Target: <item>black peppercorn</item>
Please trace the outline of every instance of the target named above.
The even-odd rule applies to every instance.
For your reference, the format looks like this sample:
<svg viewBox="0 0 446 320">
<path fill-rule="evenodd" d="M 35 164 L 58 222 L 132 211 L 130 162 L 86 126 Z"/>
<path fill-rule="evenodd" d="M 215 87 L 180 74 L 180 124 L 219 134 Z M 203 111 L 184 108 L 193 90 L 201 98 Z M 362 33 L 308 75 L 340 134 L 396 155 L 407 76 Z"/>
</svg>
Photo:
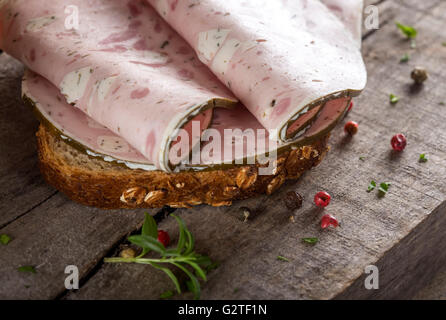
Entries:
<svg viewBox="0 0 446 320">
<path fill-rule="evenodd" d="M 290 210 L 294 210 L 299 209 L 302 207 L 303 201 L 303 197 L 298 193 L 294 191 L 291 191 L 287 193 L 285 197 L 285 203 L 286 207 Z"/>
</svg>

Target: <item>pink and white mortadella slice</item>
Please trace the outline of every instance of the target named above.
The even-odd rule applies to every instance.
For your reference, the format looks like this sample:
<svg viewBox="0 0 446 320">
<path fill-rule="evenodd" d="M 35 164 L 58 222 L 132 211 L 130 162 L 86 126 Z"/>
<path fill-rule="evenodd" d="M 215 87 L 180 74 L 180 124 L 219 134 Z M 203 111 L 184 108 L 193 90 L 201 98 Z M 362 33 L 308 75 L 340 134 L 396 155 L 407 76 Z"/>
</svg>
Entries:
<svg viewBox="0 0 446 320">
<path fill-rule="evenodd" d="M 361 47 L 362 43 L 362 15 L 364 7 L 363 0 L 321 0 L 329 10 L 330 10 L 343 22 L 346 27 L 351 33 L 353 37 L 356 41 L 359 48 Z"/>
<path fill-rule="evenodd" d="M 274 170 L 274 156 L 282 150 L 286 151 L 315 139 L 321 138 L 331 130 L 341 118 L 347 106 L 339 99 L 328 101 L 329 107 L 324 109 L 308 131 L 306 136 L 297 141 L 289 142 L 277 142 L 269 140 L 268 133 L 252 114 L 245 108 L 215 108 L 212 124 L 203 137 L 199 154 L 198 162 L 180 163 L 176 166 L 177 171 L 191 170 L 198 171 L 215 168 L 220 168 L 224 165 L 251 164 L 260 163 L 273 165 L 269 170 Z M 79 109 L 74 107 L 67 103 L 59 89 L 44 78 L 27 69 L 22 82 L 22 93 L 24 101 L 34 108 L 43 124 L 55 135 L 74 147 L 92 157 L 98 158 L 108 162 L 124 165 L 131 169 L 139 169 L 149 171 L 157 170 L 156 166 L 134 148 L 124 139 L 100 124 Z M 176 145 L 170 149 L 169 156 L 176 151 Z M 168 159 L 174 164 L 176 155 Z M 249 139 L 250 143 L 245 143 L 244 139 Z M 266 156 L 267 151 L 271 156 Z M 227 130 L 231 131 L 228 136 Z"/>
<path fill-rule="evenodd" d="M 22 82 L 22 93 L 24 101 L 35 109 L 39 118 L 52 133 L 71 145 L 90 156 L 110 162 L 127 166 L 128 168 L 149 171 L 158 170 L 155 166 L 137 150 L 128 144 L 126 140 L 95 121 L 79 109 L 73 107 L 65 101 L 64 97 L 60 91 L 46 79 L 27 69 Z M 282 145 L 269 146 L 268 133 L 248 110 L 240 106 L 240 108 L 216 108 L 211 126 L 207 133 L 218 133 L 212 136 L 212 142 L 207 138 L 203 139 L 203 144 L 198 163 L 178 163 L 177 170 L 202 170 L 225 164 L 254 164 L 258 156 L 262 156 L 268 151 L 277 151 L 271 148 L 285 147 Z M 232 139 L 241 140 L 248 134 L 253 134 L 254 144 L 242 144 L 242 150 L 238 150 Z M 234 130 L 230 140 L 225 137 L 225 130 Z M 175 148 L 171 148 L 170 153 L 174 152 Z M 170 158 L 171 162 L 176 161 Z"/>
<path fill-rule="evenodd" d="M 246 107 L 270 133 L 270 138 L 285 141 L 301 137 L 309 128 L 308 123 L 316 120 L 318 114 L 324 107 L 324 102 L 341 98 L 340 104 L 345 104 L 351 97 L 360 93 L 365 87 L 367 78 L 366 71 L 360 50 L 358 28 L 362 14 L 362 1 L 327 1 L 328 7 L 318 0 L 147 0 L 170 25 L 182 35 L 195 50 L 202 62 L 207 65 L 220 80 L 227 85 Z M 337 16 L 344 17 L 342 22 Z M 341 12 L 333 9 L 342 8 Z"/>
<path fill-rule="evenodd" d="M 198 59 L 192 48 L 146 3 L 136 0 L 57 0 L 2 0 L 0 7 L 0 48 L 19 60 L 29 68 L 50 81 L 63 95 L 68 103 L 74 106 L 124 140 L 159 169 L 170 171 L 168 152 L 177 131 L 193 119 L 200 121 L 203 129 L 210 124 L 214 107 L 234 105 L 237 101 L 230 92 Z"/>
</svg>

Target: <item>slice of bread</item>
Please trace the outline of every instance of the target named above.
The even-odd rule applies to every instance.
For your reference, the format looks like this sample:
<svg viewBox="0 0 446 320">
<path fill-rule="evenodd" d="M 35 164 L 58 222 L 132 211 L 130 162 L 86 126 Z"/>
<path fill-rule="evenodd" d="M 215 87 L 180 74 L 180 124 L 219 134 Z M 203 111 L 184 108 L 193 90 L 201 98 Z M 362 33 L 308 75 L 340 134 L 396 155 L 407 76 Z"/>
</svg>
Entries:
<svg viewBox="0 0 446 320">
<path fill-rule="evenodd" d="M 47 182 L 61 191 L 74 201 L 87 205 L 106 209 L 129 208 L 157 208 L 167 205 L 175 208 L 190 207 L 195 205 L 206 204 L 217 206 L 231 205 L 234 200 L 244 199 L 263 193 L 270 194 L 274 192 L 288 179 L 297 179 L 306 171 L 319 164 L 328 150 L 327 142 L 329 135 L 323 137 L 313 144 L 279 154 L 277 161 L 277 169 L 273 175 L 267 176 L 258 175 L 258 165 L 233 166 L 227 169 L 196 172 L 167 173 L 160 171 L 151 171 L 135 170 L 94 158 L 72 147 L 53 134 L 44 125 L 40 125 L 37 135 L 40 167 L 42 173 Z"/>
</svg>

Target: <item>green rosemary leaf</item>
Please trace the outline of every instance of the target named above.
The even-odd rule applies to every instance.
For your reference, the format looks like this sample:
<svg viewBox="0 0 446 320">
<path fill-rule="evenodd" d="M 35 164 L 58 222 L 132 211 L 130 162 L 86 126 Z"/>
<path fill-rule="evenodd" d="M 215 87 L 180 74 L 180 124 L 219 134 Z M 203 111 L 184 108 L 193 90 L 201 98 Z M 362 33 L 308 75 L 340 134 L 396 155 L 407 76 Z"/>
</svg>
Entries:
<svg viewBox="0 0 446 320">
<path fill-rule="evenodd" d="M 180 269 L 190 278 L 191 282 L 190 290 L 194 293 L 194 299 L 198 301 L 201 295 L 201 290 L 199 282 L 197 278 L 186 268 L 180 264 L 173 262 L 175 263 L 171 263 Z"/>
<path fill-rule="evenodd" d="M 158 236 L 158 230 L 157 225 L 155 220 L 149 213 L 145 213 L 145 220 L 143 225 L 141 234 L 144 235 L 150 236 L 154 238 L 157 238 Z"/>
<path fill-rule="evenodd" d="M 182 251 L 186 244 L 186 232 L 185 234 L 186 227 L 184 221 L 179 217 L 173 214 L 171 216 L 175 218 L 179 226 L 179 238 L 177 246 L 177 252 L 181 254 Z"/>
<path fill-rule="evenodd" d="M 207 278 L 205 273 L 201 267 L 196 263 L 191 261 L 186 261 L 184 262 L 188 264 L 197 272 L 195 273 L 205 281 L 207 281 Z"/>
<path fill-rule="evenodd" d="M 132 243 L 144 249 L 147 249 L 155 251 L 161 254 L 165 254 L 166 250 L 162 244 L 156 239 L 150 236 L 144 235 L 135 235 L 129 237 L 128 240 Z"/>
<path fill-rule="evenodd" d="M 186 252 L 185 250 L 184 255 L 187 255 L 193 252 L 194 248 L 194 242 L 195 244 L 194 238 L 190 231 L 186 229 L 185 228 L 186 237 L 187 235 L 186 248 Z"/>
<path fill-rule="evenodd" d="M 178 279 L 173 273 L 171 270 L 165 267 L 163 267 L 155 263 L 151 263 L 152 266 L 158 269 L 163 271 L 172 281 L 175 285 L 176 289 L 178 293 L 181 293 L 180 283 L 179 283 Z"/>
</svg>

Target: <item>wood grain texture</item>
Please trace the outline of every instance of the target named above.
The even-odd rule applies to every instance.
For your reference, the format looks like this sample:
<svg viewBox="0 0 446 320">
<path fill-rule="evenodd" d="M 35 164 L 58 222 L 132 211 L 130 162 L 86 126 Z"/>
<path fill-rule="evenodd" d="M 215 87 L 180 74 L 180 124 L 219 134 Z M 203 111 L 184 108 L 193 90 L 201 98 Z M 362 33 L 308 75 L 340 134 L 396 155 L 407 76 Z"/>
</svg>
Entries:
<svg viewBox="0 0 446 320">
<path fill-rule="evenodd" d="M 30 112 L 22 105 L 20 91 L 23 66 L 5 54 L 0 54 L 0 134 L 1 138 L 0 161 L 0 202 L 0 228 L 24 214 L 55 193 L 55 190 L 46 185 L 39 172 L 37 163 L 36 152 L 37 152 L 35 134 L 38 123 Z"/>
<path fill-rule="evenodd" d="M 228 208 L 212 208 L 204 206 L 175 212 L 183 217 L 196 238 L 197 250 L 220 262 L 220 267 L 210 273 L 208 282 L 203 285 L 202 299 L 319 299 L 364 297 L 381 298 L 410 298 L 445 262 L 444 237 L 446 157 L 446 115 L 439 102 L 446 100 L 446 69 L 440 68 L 446 60 L 446 49 L 443 45 L 446 2 L 439 0 L 394 0 L 367 2 L 378 3 L 382 17 L 380 30 L 364 32 L 365 40 L 363 50 L 369 73 L 369 84 L 363 95 L 355 101 L 355 108 L 347 119 L 359 122 L 361 131 L 352 139 L 346 139 L 341 127 L 335 130 L 331 139 L 332 149 L 323 163 L 296 183 L 287 183 L 279 193 L 239 202 Z M 21 70 L 19 65 L 1 55 L 1 61 L 15 66 L 6 70 L 0 65 L 0 92 L 9 96 L 0 103 L 0 112 L 11 120 L 2 122 L 2 144 L 9 148 L 8 155 L 0 154 L 0 160 L 10 164 L 8 169 L 0 172 L 0 181 L 4 186 L 15 180 L 18 191 L 17 199 L 6 203 L 15 192 L 0 191 L 0 233 L 10 234 L 14 240 L 7 246 L 0 246 L 0 298 L 124 299 L 157 299 L 161 293 L 174 287 L 165 275 L 146 266 L 101 264 L 102 257 L 116 254 L 123 239 L 141 224 L 142 211 L 120 211 L 106 212 L 74 204 L 43 183 L 35 169 L 30 169 L 36 162 L 32 115 L 23 109 L 19 114 L 9 114 L 20 107 L 17 87 Z M 327 211 L 337 216 L 341 222 L 340 229 L 321 231 L 318 225 L 323 212 L 312 205 L 312 197 L 318 190 L 327 190 L 334 198 Z M 382 268 L 381 290 L 365 293 L 362 289 L 364 266 L 375 263 Z M 78 265 L 83 279 L 81 289 L 75 292 L 65 292 L 63 270 L 68 263 Z M 393 24 L 395 19 L 418 28 L 417 49 L 412 49 Z M 283 205 L 283 198 L 288 190 L 296 190 L 306 198 L 303 209 L 291 212 Z M 415 90 L 411 87 L 410 72 L 415 65 L 423 65 L 430 73 L 430 78 L 423 87 Z M 372 180 L 393 182 L 388 195 L 380 200 L 374 193 L 366 193 L 367 185 Z M 390 137 L 398 132 L 406 133 L 409 143 L 407 149 L 399 155 L 390 152 Z M 171 217 L 159 224 L 176 240 L 177 226 Z M 17 267 L 27 264 L 38 265 L 36 274 L 17 273 Z M 314 246 L 303 244 L 300 238 L 318 236 L 321 242 Z M 389 104 L 389 93 L 400 95 L 402 100 L 395 106 Z M 248 222 L 243 222 L 243 207 L 249 207 L 253 212 Z M 412 59 L 406 64 L 399 64 L 400 56 L 409 51 Z M 418 155 L 427 152 L 430 160 L 426 163 L 418 163 Z M 13 167 L 27 159 L 30 163 L 19 170 Z M 28 186 L 29 175 L 36 177 L 35 185 Z M 291 262 L 277 261 L 277 255 L 286 256 Z M 20 141 L 20 145 L 7 140 L 11 135 Z M 295 223 L 290 222 L 290 215 L 294 215 Z M 186 294 L 175 298 L 191 298 Z"/>
</svg>

